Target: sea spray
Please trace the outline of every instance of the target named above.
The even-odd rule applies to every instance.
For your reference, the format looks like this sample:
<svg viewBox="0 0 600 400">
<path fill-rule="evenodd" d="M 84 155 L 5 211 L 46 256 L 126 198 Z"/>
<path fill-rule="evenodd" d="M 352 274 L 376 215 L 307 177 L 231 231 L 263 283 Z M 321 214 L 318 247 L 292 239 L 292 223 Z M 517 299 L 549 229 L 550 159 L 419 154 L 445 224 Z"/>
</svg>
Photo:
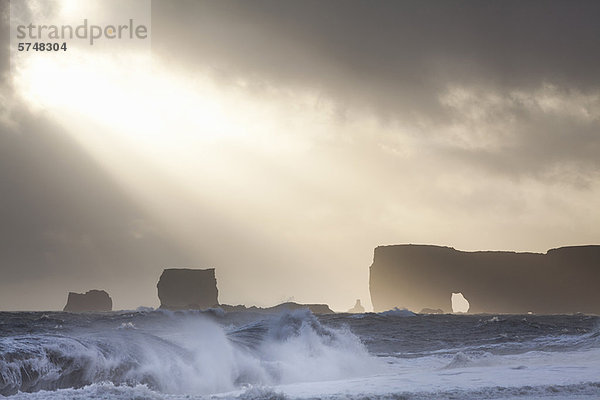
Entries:
<svg viewBox="0 0 600 400">
<path fill-rule="evenodd" d="M 336 329 L 322 325 L 315 316 L 306 310 L 289 311 L 263 321 L 265 331 L 264 338 L 258 349 L 263 366 L 270 377 L 272 383 L 285 383 L 321 380 L 332 380 L 370 374 L 382 368 L 380 362 L 370 355 L 358 337 L 344 327 Z"/>
<path fill-rule="evenodd" d="M 277 315 L 243 312 L 217 313 L 196 311 L 172 312 L 141 310 L 100 314 L 38 313 L 0 313 L 0 390 L 12 400 L 86 400 L 91 399 L 140 400 L 174 400 L 245 399 L 252 400 L 345 399 L 487 399 L 511 398 L 520 399 L 584 400 L 600 398 L 600 338 L 598 317 L 582 315 L 503 315 L 492 321 L 494 315 L 414 315 L 408 319 L 400 313 L 377 314 L 367 313 L 358 318 L 345 314 L 315 316 L 305 311 L 288 312 Z"/>
<path fill-rule="evenodd" d="M 175 394 L 204 394 L 231 391 L 244 385 L 265 384 L 269 385 L 325 379 L 339 379 L 371 372 L 378 362 L 367 351 L 358 338 L 346 328 L 335 329 L 323 326 L 309 311 L 300 310 L 262 318 L 247 325 L 227 330 L 217 322 L 218 317 L 201 313 L 158 313 L 162 316 L 154 323 L 140 323 L 118 320 L 91 328 L 77 327 L 67 332 L 32 335 L 20 335 L 0 338 L 0 394 L 7 395 L 22 391 L 32 392 L 65 388 L 77 388 L 101 382 L 133 386 L 142 384 L 153 390 Z"/>
</svg>

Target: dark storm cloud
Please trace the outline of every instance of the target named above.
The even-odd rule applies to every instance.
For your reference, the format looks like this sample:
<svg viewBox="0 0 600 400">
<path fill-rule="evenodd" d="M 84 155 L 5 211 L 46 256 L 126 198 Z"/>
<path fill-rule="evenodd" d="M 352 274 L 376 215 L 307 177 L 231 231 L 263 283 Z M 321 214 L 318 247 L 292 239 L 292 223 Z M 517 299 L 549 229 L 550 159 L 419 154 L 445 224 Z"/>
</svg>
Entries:
<svg viewBox="0 0 600 400">
<path fill-rule="evenodd" d="M 486 2 L 429 2 L 305 1 L 301 2 L 264 0 L 251 2 L 238 1 L 208 2 L 155 2 L 153 12 L 157 44 L 163 49 L 168 47 L 177 49 L 177 58 L 186 58 L 246 75 L 254 73 L 273 79 L 293 80 L 305 84 L 334 85 L 349 92 L 369 92 L 368 86 L 377 94 L 400 95 L 395 88 L 427 88 L 450 79 L 482 79 L 504 85 L 534 85 L 545 80 L 562 81 L 584 88 L 598 86 L 600 61 L 597 46 L 600 35 L 597 18 L 600 14 L 600 5 L 595 2 Z"/>
<path fill-rule="evenodd" d="M 562 117 L 558 117 L 538 114 L 530 120 L 522 122 L 518 127 L 516 134 L 520 136 L 514 143 L 506 145 L 501 148 L 487 151 L 468 151 L 457 149 L 452 149 L 447 151 L 464 159 L 472 161 L 496 171 L 513 175 L 524 173 L 538 179 L 554 181 L 567 181 L 579 186 L 586 187 L 593 182 L 597 182 L 600 175 L 600 125 L 598 121 L 583 121 Z"/>
<path fill-rule="evenodd" d="M 513 175 L 526 174 L 538 179 L 571 180 L 577 184 L 597 180 L 600 169 L 600 161 L 597 156 L 600 149 L 600 96 L 597 92 L 588 94 L 573 88 L 561 88 L 551 85 L 545 85 L 535 90 L 510 89 L 464 90 L 442 99 L 451 112 L 444 130 L 441 123 L 440 136 L 446 135 L 446 145 L 439 150 L 440 154 L 485 166 L 491 171 Z M 460 134 L 452 136 L 455 128 Z"/>
<path fill-rule="evenodd" d="M 600 23 L 600 3 L 591 1 L 506 1 L 502 2 L 340 1 L 288 1 L 262 0 L 249 2 L 243 1 L 195 2 L 188 1 L 158 2 L 153 3 L 153 48 L 162 55 L 196 68 L 210 68 L 225 81 L 244 79 L 259 88 L 263 85 L 313 90 L 333 99 L 344 116 L 344 110 L 373 112 L 383 120 L 398 120 L 403 122 L 428 121 L 429 129 L 418 131 L 419 136 L 445 135 L 446 126 L 462 116 L 461 111 L 441 105 L 440 98 L 450 86 L 460 86 L 478 91 L 483 89 L 511 101 L 513 91 L 534 92 L 549 82 L 563 93 L 597 94 L 600 89 Z M 598 102 L 591 104 L 597 117 L 586 120 L 545 110 L 524 109 L 517 101 L 502 110 L 503 116 L 516 121 L 512 126 L 491 126 L 484 124 L 470 129 L 506 128 L 513 137 L 512 144 L 491 149 L 464 149 L 448 143 L 439 156 L 462 154 L 465 161 L 510 174 L 531 174 L 540 178 L 546 170 L 569 163 L 585 174 L 597 172 L 599 167 L 593 152 L 600 144 Z"/>
</svg>

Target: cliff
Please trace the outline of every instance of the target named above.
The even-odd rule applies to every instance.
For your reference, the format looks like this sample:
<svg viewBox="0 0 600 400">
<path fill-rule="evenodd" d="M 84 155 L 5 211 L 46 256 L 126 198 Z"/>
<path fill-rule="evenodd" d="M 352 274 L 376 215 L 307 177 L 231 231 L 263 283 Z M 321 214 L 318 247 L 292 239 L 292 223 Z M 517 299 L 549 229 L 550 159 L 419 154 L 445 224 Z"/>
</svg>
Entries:
<svg viewBox="0 0 600 400">
<path fill-rule="evenodd" d="M 370 268 L 370 291 L 374 311 L 382 311 L 398 307 L 405 307 L 412 310 L 420 310 L 426 308 L 451 311 L 451 294 L 461 292 L 470 304 L 469 313 L 524 313 L 531 312 L 543 314 L 568 313 L 583 313 L 600 314 L 600 291 L 597 287 L 600 280 L 600 246 L 583 246 L 567 247 L 549 250 L 546 254 L 487 251 L 465 252 L 446 247 L 423 245 L 393 245 L 375 248 L 373 264 Z"/>
<path fill-rule="evenodd" d="M 83 294 L 79 293 L 69 292 L 67 302 L 63 310 L 69 312 L 107 312 L 112 310 L 112 300 L 106 291 L 100 290 L 91 290 Z"/>
<path fill-rule="evenodd" d="M 204 309 L 218 306 L 218 293 L 217 284 L 215 276 L 215 269 L 180 269 L 164 269 L 157 284 L 158 296 L 161 302 L 160 307 L 173 310 L 186 309 Z"/>
</svg>

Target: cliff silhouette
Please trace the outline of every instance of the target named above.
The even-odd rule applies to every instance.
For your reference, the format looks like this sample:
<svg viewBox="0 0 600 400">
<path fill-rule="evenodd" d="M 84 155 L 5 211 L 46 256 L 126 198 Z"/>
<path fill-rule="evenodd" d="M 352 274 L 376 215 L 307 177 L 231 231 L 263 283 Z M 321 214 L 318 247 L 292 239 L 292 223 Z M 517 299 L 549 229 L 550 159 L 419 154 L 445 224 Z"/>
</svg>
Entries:
<svg viewBox="0 0 600 400">
<path fill-rule="evenodd" d="M 215 275 L 215 269 L 201 269 L 173 268 L 171 269 L 164 269 L 157 284 L 158 296 L 161 302 L 160 308 L 164 308 L 173 310 L 188 309 L 207 309 L 218 305 L 218 294 L 217 283 Z"/>
<path fill-rule="evenodd" d="M 84 293 L 69 292 L 67 302 L 63 310 L 67 312 L 108 312 L 112 310 L 112 300 L 107 292 L 103 290 L 91 290 Z"/>
<path fill-rule="evenodd" d="M 370 268 L 370 290 L 373 307 L 376 312 L 387 310 L 397 307 L 405 307 L 412 310 L 431 309 L 440 309 L 451 313 L 451 294 L 461 292 L 470 304 L 469 313 L 526 313 L 530 312 L 542 314 L 581 313 L 600 314 L 600 291 L 597 286 L 600 281 L 600 246 L 577 246 L 552 249 L 545 253 L 522 253 L 499 251 L 487 251 L 467 252 L 448 247 L 428 245 L 392 245 L 375 248 L 373 263 Z"/>
</svg>

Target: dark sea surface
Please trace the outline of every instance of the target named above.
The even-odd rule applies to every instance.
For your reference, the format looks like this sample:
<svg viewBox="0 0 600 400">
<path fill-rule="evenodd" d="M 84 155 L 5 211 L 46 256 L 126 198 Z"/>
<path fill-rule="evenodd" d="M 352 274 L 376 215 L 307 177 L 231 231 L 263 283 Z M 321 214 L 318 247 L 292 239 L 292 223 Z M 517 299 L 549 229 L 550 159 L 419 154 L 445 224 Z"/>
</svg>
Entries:
<svg viewBox="0 0 600 400">
<path fill-rule="evenodd" d="M 12 399 L 202 399 L 223 398 L 258 399 L 600 399 L 600 317 L 585 315 L 422 315 L 400 310 L 376 314 L 341 314 L 316 316 L 305 310 L 271 315 L 247 313 L 225 313 L 221 310 L 175 312 L 147 309 L 97 314 L 76 314 L 57 312 L 0 312 L 0 395 Z"/>
</svg>

